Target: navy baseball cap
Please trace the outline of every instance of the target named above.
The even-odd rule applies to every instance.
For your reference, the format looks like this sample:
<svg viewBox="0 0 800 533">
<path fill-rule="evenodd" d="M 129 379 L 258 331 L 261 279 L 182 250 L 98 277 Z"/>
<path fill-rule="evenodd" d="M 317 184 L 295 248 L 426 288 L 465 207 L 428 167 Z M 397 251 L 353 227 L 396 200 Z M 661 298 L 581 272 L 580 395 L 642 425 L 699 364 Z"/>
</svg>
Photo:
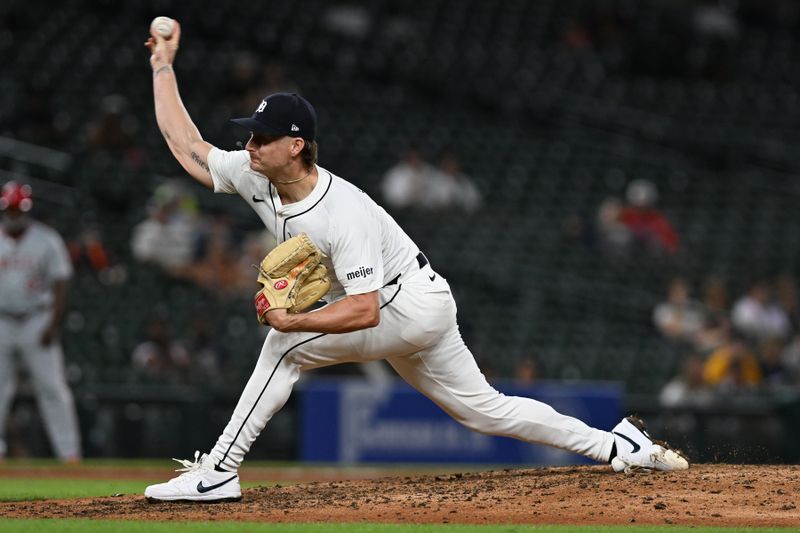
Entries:
<svg viewBox="0 0 800 533">
<path fill-rule="evenodd" d="M 276 135 L 298 137 L 311 141 L 315 140 L 316 130 L 316 113 L 312 105 L 304 98 L 294 93 L 275 93 L 264 98 L 251 117 L 231 119 L 232 122 L 253 132 L 268 135 Z"/>
</svg>

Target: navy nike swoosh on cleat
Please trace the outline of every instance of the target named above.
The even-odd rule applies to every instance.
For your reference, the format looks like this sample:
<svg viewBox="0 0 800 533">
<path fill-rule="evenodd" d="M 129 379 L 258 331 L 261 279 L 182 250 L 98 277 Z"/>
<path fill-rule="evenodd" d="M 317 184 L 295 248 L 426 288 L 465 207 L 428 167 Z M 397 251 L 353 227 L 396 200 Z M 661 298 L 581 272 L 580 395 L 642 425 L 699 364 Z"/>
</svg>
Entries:
<svg viewBox="0 0 800 533">
<path fill-rule="evenodd" d="M 254 194 L 252 197 L 252 201 L 256 203 L 260 202 L 264 202 L 266 200 L 259 198 L 257 198 Z"/>
<path fill-rule="evenodd" d="M 434 281 L 436 276 L 435 274 L 429 277 L 430 281 Z"/>
<path fill-rule="evenodd" d="M 197 490 L 200 493 L 205 493 L 220 487 L 226 484 L 231 481 L 237 477 L 237 475 L 235 475 L 230 478 L 224 481 L 214 485 L 210 486 L 204 486 L 201 480 L 199 483 L 198 481 Z"/>
<path fill-rule="evenodd" d="M 641 448 L 641 446 L 625 435 L 617 432 L 611 432 L 616 435 L 617 435 L 630 443 L 633 447 L 633 449 L 631 453 L 635 453 L 639 451 Z"/>
</svg>

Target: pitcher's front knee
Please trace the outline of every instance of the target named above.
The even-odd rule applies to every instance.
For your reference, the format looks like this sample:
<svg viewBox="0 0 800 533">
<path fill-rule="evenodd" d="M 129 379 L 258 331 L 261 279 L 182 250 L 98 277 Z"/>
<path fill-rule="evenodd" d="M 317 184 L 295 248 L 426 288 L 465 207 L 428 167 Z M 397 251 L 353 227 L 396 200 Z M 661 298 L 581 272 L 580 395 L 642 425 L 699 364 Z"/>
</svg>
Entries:
<svg viewBox="0 0 800 533">
<path fill-rule="evenodd" d="M 267 351 L 274 354 L 280 351 L 282 345 L 285 341 L 284 336 L 287 335 L 282 333 L 275 330 L 270 330 L 265 340 L 262 348 L 262 352 Z"/>
<path fill-rule="evenodd" d="M 271 330 L 265 340 L 262 350 L 262 356 L 267 354 L 273 357 L 279 358 L 294 354 L 302 347 L 304 347 L 312 340 L 321 335 L 306 332 L 286 333 L 280 332 L 276 330 Z"/>
</svg>

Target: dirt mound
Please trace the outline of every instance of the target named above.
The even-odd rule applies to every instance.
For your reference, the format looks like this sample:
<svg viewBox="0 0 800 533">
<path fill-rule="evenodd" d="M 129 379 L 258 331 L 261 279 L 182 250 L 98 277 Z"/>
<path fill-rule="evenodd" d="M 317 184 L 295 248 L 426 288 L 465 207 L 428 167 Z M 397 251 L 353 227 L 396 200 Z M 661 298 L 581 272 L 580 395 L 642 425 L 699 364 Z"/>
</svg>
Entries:
<svg viewBox="0 0 800 533">
<path fill-rule="evenodd" d="M 332 522 L 440 523 L 621 524 L 627 523 L 732 526 L 795 526 L 800 524 L 796 496 L 800 491 L 800 466 L 698 465 L 685 472 L 623 475 L 612 473 L 608 467 L 567 467 L 383 478 L 377 479 L 318 482 L 246 489 L 241 502 L 216 504 L 170 503 L 150 504 L 140 495 L 73 500 L 0 503 L 0 516 L 23 518 L 77 518 L 167 520 L 238 520 L 274 522 Z"/>
</svg>

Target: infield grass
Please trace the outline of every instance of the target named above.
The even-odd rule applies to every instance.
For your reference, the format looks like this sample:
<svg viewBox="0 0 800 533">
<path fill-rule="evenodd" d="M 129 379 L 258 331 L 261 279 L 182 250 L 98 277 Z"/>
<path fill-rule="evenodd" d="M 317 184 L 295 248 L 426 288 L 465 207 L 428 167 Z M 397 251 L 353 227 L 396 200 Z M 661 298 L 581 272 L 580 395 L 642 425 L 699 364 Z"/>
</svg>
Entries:
<svg viewBox="0 0 800 533">
<path fill-rule="evenodd" d="M 165 479 L 154 479 L 150 481 L 132 480 L 53 479 L 31 478 L 16 478 L 7 480 L 0 485 L 0 501 L 24 501 L 56 499 L 100 497 L 119 495 L 143 494 L 147 485 L 165 481 Z M 242 487 L 266 486 L 275 485 L 276 482 L 261 481 L 257 482 L 242 482 Z M 284 486 L 289 483 L 281 482 Z"/>
<path fill-rule="evenodd" d="M 541 526 L 508 525 L 478 526 L 454 524 L 444 525 L 347 524 L 271 524 L 247 522 L 196 522 L 192 523 L 182 522 L 109 521 L 87 520 L 13 520 L 0 521 L 0 532 L 6 531 L 40 533 L 60 532 L 75 533 L 113 532 L 128 533 L 173 533 L 196 532 L 204 533 L 255 532 L 290 533 L 396 533 L 408 531 L 414 533 L 557 533 L 587 533 L 591 532 L 610 533 L 742 533 L 755 531 L 751 528 L 685 527 L 677 526 L 559 526 L 555 525 Z M 798 529 L 780 528 L 754 529 L 759 533 L 786 533 Z"/>
</svg>

